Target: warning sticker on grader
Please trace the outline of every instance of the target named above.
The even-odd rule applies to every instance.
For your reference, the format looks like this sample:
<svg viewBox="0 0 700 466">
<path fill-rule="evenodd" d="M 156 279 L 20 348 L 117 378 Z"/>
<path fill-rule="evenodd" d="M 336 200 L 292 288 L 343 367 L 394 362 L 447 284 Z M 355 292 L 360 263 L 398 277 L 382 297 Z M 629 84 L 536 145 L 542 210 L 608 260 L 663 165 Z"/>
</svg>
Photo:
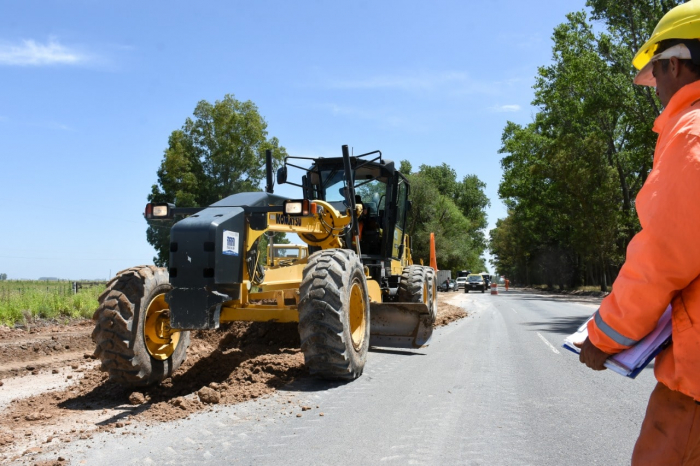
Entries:
<svg viewBox="0 0 700 466">
<path fill-rule="evenodd" d="M 223 247 L 222 253 L 228 255 L 238 256 L 239 255 L 238 251 L 239 233 L 231 231 L 224 230 L 223 235 L 223 239 L 222 243 Z"/>
</svg>

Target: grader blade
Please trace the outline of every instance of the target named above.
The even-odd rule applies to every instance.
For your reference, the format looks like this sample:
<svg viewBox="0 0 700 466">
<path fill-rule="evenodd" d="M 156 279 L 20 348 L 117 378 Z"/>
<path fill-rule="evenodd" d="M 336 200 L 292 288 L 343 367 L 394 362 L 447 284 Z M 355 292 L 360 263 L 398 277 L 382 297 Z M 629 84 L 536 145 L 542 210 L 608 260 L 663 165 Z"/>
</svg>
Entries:
<svg viewBox="0 0 700 466">
<path fill-rule="evenodd" d="M 405 348 L 419 348 L 425 345 L 430 339 L 433 331 L 431 317 L 428 306 L 424 303 L 370 303 L 370 346 Z"/>
</svg>

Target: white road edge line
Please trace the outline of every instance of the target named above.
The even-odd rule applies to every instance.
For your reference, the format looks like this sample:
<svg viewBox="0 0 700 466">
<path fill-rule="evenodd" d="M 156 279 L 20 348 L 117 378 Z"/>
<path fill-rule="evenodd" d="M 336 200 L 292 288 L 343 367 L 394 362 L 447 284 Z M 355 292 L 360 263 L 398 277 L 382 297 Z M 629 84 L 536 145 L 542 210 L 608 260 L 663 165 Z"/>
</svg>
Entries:
<svg viewBox="0 0 700 466">
<path fill-rule="evenodd" d="M 560 354 L 559 350 L 554 347 L 545 337 L 538 332 L 537 333 L 537 334 L 542 341 L 555 353 L 558 354 Z"/>
</svg>

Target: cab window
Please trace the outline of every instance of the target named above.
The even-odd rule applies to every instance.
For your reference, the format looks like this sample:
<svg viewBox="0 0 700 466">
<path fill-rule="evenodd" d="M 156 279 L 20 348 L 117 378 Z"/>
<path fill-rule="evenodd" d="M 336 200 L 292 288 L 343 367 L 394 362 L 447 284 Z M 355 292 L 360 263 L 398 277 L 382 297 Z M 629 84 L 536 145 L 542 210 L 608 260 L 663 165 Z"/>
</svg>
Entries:
<svg viewBox="0 0 700 466">
<path fill-rule="evenodd" d="M 403 179 L 399 179 L 399 183 L 397 191 L 397 221 L 396 226 L 403 230 L 404 228 L 406 212 L 407 186 Z"/>
</svg>

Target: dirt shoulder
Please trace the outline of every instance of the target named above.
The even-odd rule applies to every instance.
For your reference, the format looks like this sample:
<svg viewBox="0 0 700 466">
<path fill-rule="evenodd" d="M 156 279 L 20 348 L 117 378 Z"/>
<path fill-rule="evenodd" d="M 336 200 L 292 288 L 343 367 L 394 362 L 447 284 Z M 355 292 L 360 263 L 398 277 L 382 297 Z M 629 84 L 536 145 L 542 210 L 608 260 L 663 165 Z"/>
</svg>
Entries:
<svg viewBox="0 0 700 466">
<path fill-rule="evenodd" d="M 468 314 L 465 310 L 451 303 L 461 295 L 458 293 L 452 293 L 446 292 L 438 294 L 438 312 L 435 327 L 439 327 L 447 325 L 452 322 L 458 320 L 467 316 Z"/>
<path fill-rule="evenodd" d="M 131 423 L 151 424 L 176 420 L 216 405 L 234 404 L 270 394 L 280 387 L 309 374 L 305 367 L 296 324 L 253 323 L 241 322 L 226 325 L 216 331 L 193 332 L 187 359 L 173 376 L 157 386 L 135 391 L 124 388 L 107 380 L 107 374 L 100 371 L 97 362 L 91 357 L 94 346 L 90 337 L 94 322 L 87 320 L 64 326 L 50 325 L 28 329 L 0 328 L 0 351 L 4 355 L 0 364 L 0 462 L 26 461 L 29 465 L 34 455 L 55 449 L 58 445 L 78 439 L 89 439 L 98 431 L 118 432 Z M 440 293 L 438 300 L 438 318 L 435 326 L 443 326 L 468 315 L 464 310 L 448 302 L 450 297 Z"/>
<path fill-rule="evenodd" d="M 511 289 L 532 293 L 536 293 L 543 294 L 563 296 L 602 298 L 606 297 L 611 292 L 575 290 L 564 290 L 544 288 L 520 287 L 511 287 Z"/>
<path fill-rule="evenodd" d="M 64 325 L 47 322 L 41 322 L 35 326 L 20 328 L 9 328 L 5 326 L 0 326 L 0 380 L 8 377 L 26 375 L 48 367 L 53 368 L 62 364 L 82 359 L 85 354 L 91 355 L 94 349 L 94 344 L 89 336 L 93 326 L 92 321 L 88 320 L 71 321 Z"/>
</svg>

